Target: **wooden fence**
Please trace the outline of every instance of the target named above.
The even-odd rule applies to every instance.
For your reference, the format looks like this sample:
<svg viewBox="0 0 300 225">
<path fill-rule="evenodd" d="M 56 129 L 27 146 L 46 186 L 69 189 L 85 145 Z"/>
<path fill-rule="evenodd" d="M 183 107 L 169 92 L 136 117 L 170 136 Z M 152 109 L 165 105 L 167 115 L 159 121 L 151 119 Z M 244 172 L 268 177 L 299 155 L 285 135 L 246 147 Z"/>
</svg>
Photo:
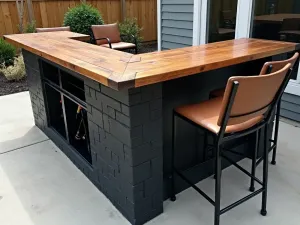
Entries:
<svg viewBox="0 0 300 225">
<path fill-rule="evenodd" d="M 86 0 L 87 3 L 90 4 L 99 9 L 104 19 L 105 23 L 121 22 L 124 18 L 136 17 L 140 26 L 143 27 L 142 36 L 144 37 L 144 41 L 152 41 L 157 39 L 157 0 Z M 62 26 L 64 15 L 69 8 L 80 4 L 80 0 L 32 0 L 32 13 L 37 27 L 49 27 Z M 0 35 L 18 33 L 18 27 L 19 21 L 17 5 L 15 0 L 0 0 Z M 27 2 L 25 2 L 23 24 L 29 23 L 29 16 Z"/>
</svg>

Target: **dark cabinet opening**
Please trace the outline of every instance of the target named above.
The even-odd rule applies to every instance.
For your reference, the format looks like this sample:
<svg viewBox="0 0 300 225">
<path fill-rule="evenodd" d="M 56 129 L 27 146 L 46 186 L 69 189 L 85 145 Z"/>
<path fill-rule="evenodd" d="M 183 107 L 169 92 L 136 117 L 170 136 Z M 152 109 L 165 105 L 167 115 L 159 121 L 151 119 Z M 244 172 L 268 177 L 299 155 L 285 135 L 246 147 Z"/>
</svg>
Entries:
<svg viewBox="0 0 300 225">
<path fill-rule="evenodd" d="M 66 139 L 66 133 L 64 119 L 62 104 L 61 98 L 61 94 L 50 86 L 46 84 L 45 85 L 45 92 L 47 100 L 47 105 L 49 117 L 49 125 L 55 129 L 58 133 Z"/>
<path fill-rule="evenodd" d="M 49 80 L 57 85 L 59 85 L 59 72 L 58 68 L 50 64 L 43 61 L 41 62 L 42 66 L 44 79 L 45 78 Z"/>
<path fill-rule="evenodd" d="M 77 151 L 79 153 L 90 163 L 92 163 L 91 155 L 89 146 L 88 125 L 87 114 L 86 110 L 79 105 L 75 103 L 69 99 L 65 97 L 64 98 L 64 103 L 66 112 L 66 116 L 68 128 L 69 142 Z"/>
<path fill-rule="evenodd" d="M 49 126 L 59 133 L 68 143 L 80 155 L 90 164 L 92 164 L 92 160 L 90 148 L 88 123 L 85 99 L 84 86 L 84 82 L 79 78 L 44 61 L 41 62 L 42 67 L 44 87 L 45 91 Z"/>
<path fill-rule="evenodd" d="M 84 84 L 85 83 L 81 80 L 63 71 L 61 71 L 62 87 L 63 89 L 67 91 L 81 100 L 85 101 Z"/>
</svg>

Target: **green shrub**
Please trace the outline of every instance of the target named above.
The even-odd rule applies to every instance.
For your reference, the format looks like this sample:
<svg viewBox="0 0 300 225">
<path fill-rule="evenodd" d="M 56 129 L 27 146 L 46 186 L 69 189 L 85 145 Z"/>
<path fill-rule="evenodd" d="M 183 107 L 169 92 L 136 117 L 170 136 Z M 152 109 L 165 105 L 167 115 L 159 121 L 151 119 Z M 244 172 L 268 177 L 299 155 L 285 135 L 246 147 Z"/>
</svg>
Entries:
<svg viewBox="0 0 300 225">
<path fill-rule="evenodd" d="M 14 58 L 16 54 L 16 48 L 12 45 L 6 42 L 4 39 L 0 38 L 0 66 L 3 65 L 8 66 L 13 64 Z"/>
<path fill-rule="evenodd" d="M 17 26 L 20 33 L 35 33 L 36 31 L 36 21 L 33 20 L 32 22 L 27 22 L 29 23 L 25 24 L 25 27 L 22 23 L 22 27 L 19 23 Z"/>
<path fill-rule="evenodd" d="M 134 38 L 131 36 L 133 36 L 136 38 L 138 47 L 140 47 L 141 43 L 143 39 L 140 34 L 142 30 L 143 29 L 139 27 L 137 23 L 137 19 L 135 18 L 126 18 L 124 22 L 120 23 L 119 26 L 120 33 L 122 36 L 122 41 L 134 43 Z"/>
<path fill-rule="evenodd" d="M 63 25 L 66 26 L 70 26 L 71 30 L 71 31 L 83 34 L 90 34 L 91 29 L 91 25 L 100 25 L 104 24 L 104 22 L 100 13 L 97 8 L 92 7 L 91 5 L 85 4 L 81 4 L 73 8 L 70 8 L 66 14 L 65 15 Z"/>
<path fill-rule="evenodd" d="M 0 68 L 0 73 L 2 73 L 7 79 L 12 81 L 16 80 L 20 80 L 24 78 L 26 75 L 25 69 L 25 65 L 23 60 L 23 56 L 21 54 L 19 57 L 15 58 L 14 63 L 13 65 L 6 67 L 4 64 L 2 68 Z"/>
<path fill-rule="evenodd" d="M 36 23 L 33 19 L 33 21 L 26 24 L 24 31 L 24 33 L 35 33 L 36 31 Z"/>
</svg>

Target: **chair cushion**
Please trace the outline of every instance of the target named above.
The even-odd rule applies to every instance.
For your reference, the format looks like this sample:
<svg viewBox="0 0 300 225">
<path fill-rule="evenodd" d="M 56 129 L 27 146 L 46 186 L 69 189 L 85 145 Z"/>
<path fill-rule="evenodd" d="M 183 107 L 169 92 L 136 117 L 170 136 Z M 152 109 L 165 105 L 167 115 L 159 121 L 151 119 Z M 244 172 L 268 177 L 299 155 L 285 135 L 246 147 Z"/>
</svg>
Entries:
<svg viewBox="0 0 300 225">
<path fill-rule="evenodd" d="M 120 49 L 124 49 L 135 48 L 135 44 L 131 43 L 123 42 L 119 42 L 117 43 L 112 43 L 111 46 L 112 44 L 112 49 L 116 49 L 116 50 Z M 104 45 L 100 45 L 100 46 L 108 48 L 110 48 L 109 44 L 102 44 Z"/>
<path fill-rule="evenodd" d="M 220 130 L 220 126 L 217 125 L 221 108 L 223 97 L 217 97 L 210 100 L 197 104 L 193 104 L 189 105 L 181 106 L 175 109 L 176 112 L 186 118 L 203 127 L 212 132 L 217 134 Z M 242 123 L 234 125 L 227 126 L 225 133 L 232 133 L 242 131 L 252 127 L 258 123 L 263 120 L 263 116 L 258 116 L 254 118 Z"/>
</svg>

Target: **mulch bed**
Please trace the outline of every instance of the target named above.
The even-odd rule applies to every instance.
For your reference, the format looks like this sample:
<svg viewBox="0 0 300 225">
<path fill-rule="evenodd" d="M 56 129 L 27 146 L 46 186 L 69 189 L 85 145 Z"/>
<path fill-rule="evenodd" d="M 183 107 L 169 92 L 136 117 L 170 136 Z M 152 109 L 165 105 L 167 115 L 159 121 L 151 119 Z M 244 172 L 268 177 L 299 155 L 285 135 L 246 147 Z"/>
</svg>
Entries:
<svg viewBox="0 0 300 225">
<path fill-rule="evenodd" d="M 140 54 L 143 53 L 147 53 L 157 51 L 157 43 L 145 43 L 143 44 L 142 45 L 142 46 L 138 53 Z"/>
<path fill-rule="evenodd" d="M 26 78 L 19 81 L 8 81 L 3 74 L 0 73 L 0 96 L 16 93 L 26 91 L 28 90 L 28 87 Z M 152 51 L 157 51 L 157 44 L 155 43 L 144 43 L 141 48 L 139 52 L 139 54 L 143 53 L 154 52 Z"/>
<path fill-rule="evenodd" d="M 28 90 L 28 87 L 26 78 L 19 81 L 8 81 L 3 74 L 0 74 L 0 96 L 16 93 L 26 91 Z"/>
</svg>

